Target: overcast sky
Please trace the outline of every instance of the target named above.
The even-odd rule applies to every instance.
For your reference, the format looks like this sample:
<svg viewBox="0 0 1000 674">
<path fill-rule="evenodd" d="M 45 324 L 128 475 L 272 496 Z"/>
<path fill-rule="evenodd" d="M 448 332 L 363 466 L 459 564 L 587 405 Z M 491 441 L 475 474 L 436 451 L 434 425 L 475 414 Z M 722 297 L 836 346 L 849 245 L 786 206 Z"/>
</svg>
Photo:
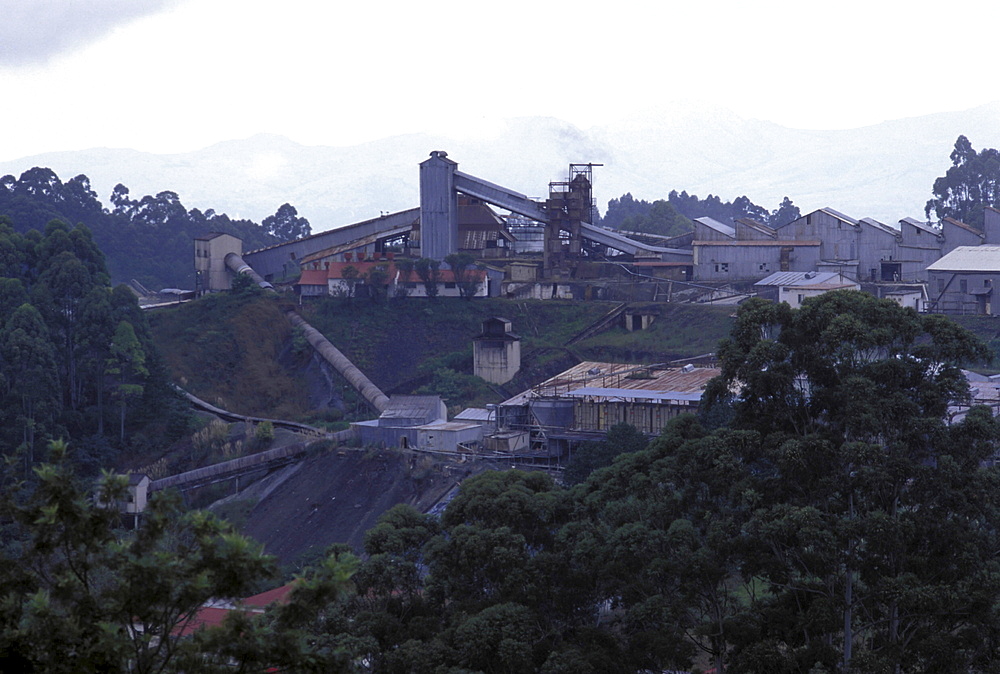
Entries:
<svg viewBox="0 0 1000 674">
<path fill-rule="evenodd" d="M 1000 14 L 996 1 L 955 1 L 925 9 L 918 3 L 875 0 L 826 3 L 726 0 L 580 2 L 517 0 L 495 3 L 446 0 L 322 3 L 315 0 L 0 0 L 0 161 L 51 151 L 109 147 L 176 153 L 262 132 L 281 134 L 304 144 L 345 146 L 403 133 L 426 131 L 465 135 L 490 129 L 498 118 L 541 115 L 556 117 L 587 128 L 674 103 L 721 106 L 747 118 L 767 119 L 789 127 L 815 129 L 849 128 L 947 110 L 964 110 L 999 98 L 994 85 L 996 46 L 990 35 Z"/>
</svg>

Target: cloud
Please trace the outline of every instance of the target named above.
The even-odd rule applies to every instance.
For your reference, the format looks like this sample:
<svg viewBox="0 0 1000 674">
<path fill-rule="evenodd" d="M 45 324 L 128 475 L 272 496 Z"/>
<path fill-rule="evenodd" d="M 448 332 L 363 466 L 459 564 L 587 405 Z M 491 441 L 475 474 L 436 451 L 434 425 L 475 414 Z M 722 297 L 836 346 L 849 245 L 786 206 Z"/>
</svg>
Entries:
<svg viewBox="0 0 1000 674">
<path fill-rule="evenodd" d="M 117 27 L 144 16 L 158 13 L 179 0 L 45 0 L 0 0 L 0 67 L 31 65 L 44 63 L 54 56 L 80 47 L 103 38 Z"/>
</svg>

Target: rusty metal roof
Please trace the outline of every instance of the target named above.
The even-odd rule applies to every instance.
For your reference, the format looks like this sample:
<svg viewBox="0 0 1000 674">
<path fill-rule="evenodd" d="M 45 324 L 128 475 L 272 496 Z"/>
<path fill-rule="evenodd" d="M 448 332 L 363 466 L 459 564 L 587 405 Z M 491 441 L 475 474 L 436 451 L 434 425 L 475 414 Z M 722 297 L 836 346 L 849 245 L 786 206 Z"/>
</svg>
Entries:
<svg viewBox="0 0 1000 674">
<path fill-rule="evenodd" d="M 673 367 L 662 364 L 652 365 L 584 361 L 535 387 L 504 402 L 504 406 L 523 404 L 536 397 L 559 397 L 569 395 L 574 391 L 588 388 L 640 390 L 654 392 L 671 392 L 683 394 L 700 394 L 710 380 L 722 372 L 718 368 L 693 366 Z"/>
</svg>

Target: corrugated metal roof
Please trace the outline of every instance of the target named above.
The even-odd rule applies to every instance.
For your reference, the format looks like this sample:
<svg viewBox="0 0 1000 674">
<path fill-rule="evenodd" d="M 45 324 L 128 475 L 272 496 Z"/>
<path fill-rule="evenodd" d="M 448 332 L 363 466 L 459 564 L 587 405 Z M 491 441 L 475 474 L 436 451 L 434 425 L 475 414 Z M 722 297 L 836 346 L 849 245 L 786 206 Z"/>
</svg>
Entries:
<svg viewBox="0 0 1000 674">
<path fill-rule="evenodd" d="M 847 278 L 837 272 L 776 272 L 753 284 L 757 286 L 783 286 L 802 287 L 825 286 L 833 282 L 842 285 L 854 285 Z"/>
<path fill-rule="evenodd" d="M 962 246 L 958 247 L 927 267 L 927 271 L 935 271 L 1000 272 L 1000 246 L 984 246 Z"/>
<path fill-rule="evenodd" d="M 467 430 L 481 427 L 482 423 L 475 423 L 456 421 L 448 422 L 434 422 L 416 427 L 416 430 L 421 430 L 458 431 Z"/>
<path fill-rule="evenodd" d="M 691 393 L 700 395 L 708 381 L 721 373 L 718 368 L 700 367 L 671 367 L 663 365 L 646 365 L 584 361 L 535 387 L 523 392 L 504 402 L 504 405 L 521 405 L 536 397 L 563 396 L 573 391 L 588 387 L 625 389 L 638 391 Z"/>
<path fill-rule="evenodd" d="M 695 218 L 695 221 L 730 238 L 735 238 L 736 233 L 734 228 L 707 216 L 698 218 Z"/>
<path fill-rule="evenodd" d="M 353 228 L 361 228 L 371 224 L 379 220 L 385 220 L 398 217 L 404 218 L 410 216 L 414 217 L 413 223 L 415 224 L 419 219 L 420 208 L 418 207 L 392 213 L 360 222 L 332 228 L 339 231 L 348 231 Z M 328 229 L 302 238 L 282 242 L 258 249 L 244 254 L 258 253 L 264 251 L 300 243 L 304 241 L 321 237 L 328 236 L 332 230 Z"/>
<path fill-rule="evenodd" d="M 772 238 L 776 237 L 776 229 L 750 218 L 738 218 L 734 222 L 755 230 Z"/>
<path fill-rule="evenodd" d="M 894 236 L 900 234 L 900 230 L 892 226 L 880 222 L 870 217 L 861 218 L 860 222 L 874 228 Z"/>
<path fill-rule="evenodd" d="M 382 232 L 371 234 L 340 245 L 324 249 L 308 255 L 304 257 L 300 260 L 300 264 L 306 264 L 339 254 L 357 249 L 374 243 L 380 239 L 390 238 L 398 236 L 412 230 L 412 226 L 405 226 Z"/>
<path fill-rule="evenodd" d="M 575 397 L 591 397 L 609 399 L 632 400 L 681 401 L 700 401 L 702 392 L 655 391 L 640 389 L 585 387 L 567 392 L 567 395 Z"/>
<path fill-rule="evenodd" d="M 441 400 L 440 396 L 417 396 L 395 395 L 390 398 L 388 406 L 380 415 L 380 419 L 403 418 L 419 418 L 436 416 L 440 408 Z"/>
<path fill-rule="evenodd" d="M 691 246 L 780 246 L 784 247 L 805 246 L 820 246 L 821 242 L 817 240 L 739 240 L 737 241 L 693 241 Z"/>
<path fill-rule="evenodd" d="M 490 410 L 482 408 L 467 408 L 455 416 L 452 420 L 479 421 L 492 421 L 493 414 Z"/>
<path fill-rule="evenodd" d="M 850 224 L 857 225 L 859 224 L 859 221 L 836 210 L 828 207 L 824 207 L 826 208 L 818 209 L 829 214 L 841 220 Z"/>
</svg>

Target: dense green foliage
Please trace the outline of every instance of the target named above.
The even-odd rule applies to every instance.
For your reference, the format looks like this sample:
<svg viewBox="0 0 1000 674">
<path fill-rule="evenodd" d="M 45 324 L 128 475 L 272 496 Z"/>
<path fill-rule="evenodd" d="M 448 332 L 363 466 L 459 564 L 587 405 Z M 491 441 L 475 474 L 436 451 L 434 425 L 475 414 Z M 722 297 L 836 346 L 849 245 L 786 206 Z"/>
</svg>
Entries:
<svg viewBox="0 0 1000 674">
<path fill-rule="evenodd" d="M 619 423 L 609 429 L 604 440 L 584 443 L 573 453 L 565 469 L 563 478 L 565 483 L 571 485 L 583 482 L 595 470 L 611 465 L 616 457 L 622 454 L 642 451 L 648 444 L 648 439 L 633 426 L 625 423 Z"/>
<path fill-rule="evenodd" d="M 175 192 L 166 191 L 132 200 L 128 188 L 120 184 L 114 188 L 108 208 L 101 204 L 86 175 L 79 175 L 63 183 L 51 169 L 36 167 L 24 172 L 19 178 L 9 175 L 0 178 L 0 215 L 7 215 L 19 232 L 24 233 L 31 229 L 43 230 L 51 220 L 60 220 L 71 227 L 83 223 L 93 234 L 93 238 L 107 258 L 108 270 L 114 282 L 126 282 L 134 278 L 154 291 L 164 287 L 194 288 L 193 265 L 193 238 L 212 232 L 223 232 L 242 238 L 246 249 L 250 250 L 310 233 L 308 220 L 298 217 L 294 208 L 285 203 L 260 226 L 248 220 L 234 219 L 210 210 L 186 209 Z"/>
<path fill-rule="evenodd" d="M 703 200 L 684 191 L 672 190 L 667 199 L 650 202 L 634 199 L 630 193 L 609 201 L 607 211 L 601 221 L 602 225 L 622 230 L 670 236 L 680 235 L 693 229 L 692 220 L 701 217 L 710 217 L 720 222 L 729 223 L 739 218 L 749 218 L 772 227 L 780 227 L 800 217 L 799 210 L 787 196 L 776 209 L 770 212 L 750 201 L 745 195 L 730 202 L 723 202 L 719 197 L 712 195 Z"/>
<path fill-rule="evenodd" d="M 737 673 L 792 672 L 995 672 L 1000 625 L 1000 565 L 995 558 L 1000 520 L 1000 473 L 991 464 L 1000 430 L 988 410 L 973 407 L 960 422 L 947 424 L 948 404 L 962 401 L 967 391 L 958 364 L 983 357 L 984 349 L 972 336 L 939 316 L 924 316 L 863 294 L 840 292 L 809 300 L 801 310 L 755 302 L 740 310 L 731 338 L 720 351 L 724 375 L 713 384 L 710 400 L 735 412 L 731 425 L 709 432 L 690 417 L 678 418 L 645 450 L 620 444 L 621 456 L 574 488 L 559 488 L 546 476 L 516 472 L 490 473 L 466 481 L 440 520 L 398 506 L 366 537 L 367 559 L 355 575 L 360 595 L 341 605 L 343 624 L 360 649 L 355 654 L 379 672 L 629 672 L 686 669 L 696 662 Z"/>
<path fill-rule="evenodd" d="M 976 153 L 967 137 L 963 135 L 958 137 L 950 157 L 953 164 L 943 176 L 936 179 L 933 186 L 933 198 L 926 203 L 925 212 L 929 219 L 932 212 L 939 218 L 950 217 L 982 229 L 984 221 L 984 209 L 989 206 L 1000 207 L 1000 151 L 988 148 Z"/>
<path fill-rule="evenodd" d="M 0 332 L 0 453 L 11 455 L 19 451 L 28 467 L 49 439 L 61 437 L 74 439 L 74 460 L 90 474 L 111 463 L 127 441 L 149 442 L 149 437 L 167 441 L 184 421 L 168 388 L 164 371 L 152 343 L 150 329 L 133 293 L 122 285 L 112 290 L 102 255 L 84 226 L 71 228 L 57 220 L 48 225 L 43 234 L 34 229 L 19 235 L 6 219 L 0 218 L 0 248 L 2 252 Z M 126 435 L 145 427 L 144 440 Z"/>
<path fill-rule="evenodd" d="M 37 488 L 4 501 L 7 530 L 0 608 L 0 640 L 23 663 L 45 669 L 54 653 L 72 651 L 105 671 L 121 671 L 126 647 L 133 660 L 191 672 L 275 666 L 294 671 L 362 671 L 398 674 L 641 672 L 716 667 L 735 674 L 846 672 L 996 672 L 1000 632 L 1000 471 L 992 465 L 1000 429 L 988 409 L 955 407 L 969 401 L 960 364 L 984 358 L 986 349 L 972 335 L 940 316 L 926 316 L 858 292 L 836 292 L 807 300 L 800 310 L 753 300 L 740 308 L 730 337 L 718 349 L 723 373 L 708 390 L 709 413 L 730 421 L 711 431 L 689 416 L 677 418 L 650 444 L 627 427 L 615 428 L 569 488 L 540 473 L 492 471 L 467 480 L 439 518 L 400 505 L 388 511 L 365 537 L 366 561 L 358 562 L 338 549 L 305 576 L 291 603 L 257 618 L 237 614 L 226 625 L 171 644 L 166 662 L 148 637 L 115 627 L 147 620 L 146 634 L 167 634 L 203 596 L 236 596 L 270 569 L 255 549 L 202 514 L 181 514 L 170 499 L 159 500 L 138 534 L 115 532 L 112 512 L 97 508 L 69 486 L 61 462 L 35 470 Z M 122 487 L 105 480 L 104 494 Z M 32 325 L 27 308 L 18 321 Z"/>
<path fill-rule="evenodd" d="M 275 562 L 261 553 L 259 546 L 238 535 L 208 513 L 182 510 L 178 496 L 158 493 L 152 499 L 138 531 L 126 530 L 117 506 L 128 495 L 126 478 L 106 475 L 93 495 L 79 483 L 66 460 L 67 447 L 59 441 L 51 444 L 50 462 L 37 466 L 29 482 L 5 483 L 0 494 L 0 519 L 4 524 L 0 563 L 0 666 L 5 672 L 90 673 L 228 672 L 233 671 L 263 671 L 270 666 L 305 672 L 347 671 L 341 650 L 321 641 L 303 639 L 301 624 L 307 615 L 312 627 L 326 605 L 344 592 L 355 560 L 346 556 L 324 560 L 293 589 L 289 603 L 257 616 L 234 612 L 221 628 L 178 639 L 179 632 L 195 627 L 198 610 L 209 600 L 246 598 L 275 576 Z"/>
</svg>

